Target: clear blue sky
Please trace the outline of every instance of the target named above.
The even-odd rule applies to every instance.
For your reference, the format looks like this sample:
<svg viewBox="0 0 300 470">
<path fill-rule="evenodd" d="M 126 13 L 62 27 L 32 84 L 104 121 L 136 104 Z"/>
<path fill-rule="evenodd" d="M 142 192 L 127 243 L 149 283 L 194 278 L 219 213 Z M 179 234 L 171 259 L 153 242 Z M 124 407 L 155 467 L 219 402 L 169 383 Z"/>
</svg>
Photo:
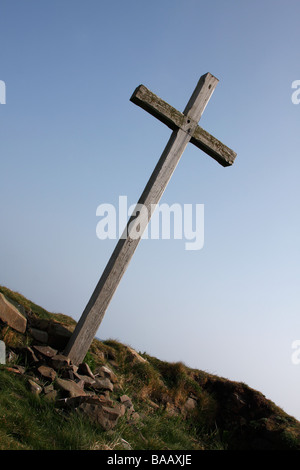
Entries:
<svg viewBox="0 0 300 470">
<path fill-rule="evenodd" d="M 299 390 L 300 365 L 292 364 L 292 342 L 300 339 L 299 300 L 300 263 L 299 248 L 300 105 L 291 103 L 292 81 L 300 79 L 299 58 L 299 1 L 295 0 L 211 0 L 159 0 L 147 1 L 57 0 L 2 0 L 0 10 L 0 79 L 6 83 L 6 105 L 0 105 L 1 140 L 0 283 L 19 292 L 53 312 L 63 312 L 78 320 L 115 246 L 115 240 L 100 241 L 96 235 L 96 208 L 103 203 L 117 204 L 120 195 L 127 195 L 130 205 L 137 201 L 170 135 L 169 129 L 128 100 L 136 86 L 142 83 L 179 110 L 183 110 L 200 76 L 209 71 L 220 80 L 201 120 L 202 126 L 238 153 L 234 167 L 224 168 L 190 143 L 169 184 L 161 202 L 187 204 L 205 204 L 205 242 L 202 251 L 185 251 L 183 240 L 142 240 L 96 334 L 101 338 L 115 338 L 139 350 L 169 361 L 182 361 L 189 366 L 245 383 L 260 391 L 290 414 L 300 419 Z"/>
</svg>

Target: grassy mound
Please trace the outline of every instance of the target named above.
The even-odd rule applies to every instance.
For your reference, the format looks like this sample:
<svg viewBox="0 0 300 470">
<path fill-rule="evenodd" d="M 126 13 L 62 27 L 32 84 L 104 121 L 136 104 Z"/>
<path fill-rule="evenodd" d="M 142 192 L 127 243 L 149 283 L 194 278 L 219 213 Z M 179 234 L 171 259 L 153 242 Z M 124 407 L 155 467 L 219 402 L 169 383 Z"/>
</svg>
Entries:
<svg viewBox="0 0 300 470">
<path fill-rule="evenodd" d="M 145 353 L 137 353 L 128 346 L 112 339 L 105 341 L 94 340 L 85 359 L 92 371 L 103 365 L 108 366 L 119 379 L 112 393 L 116 401 L 123 395 L 129 396 L 140 419 L 129 422 L 125 415 L 121 417 L 115 429 L 108 432 L 74 410 L 67 413 L 58 407 L 56 402 L 41 395 L 33 394 L 28 387 L 28 379 L 32 374 L 31 366 L 24 358 L 21 350 L 35 343 L 29 327 L 24 335 L 16 332 L 0 322 L 0 339 L 5 341 L 8 353 L 8 363 L 0 367 L 0 450 L 156 450 L 206 450 L 257 449 L 279 450 L 283 449 L 300 450 L 300 423 L 288 415 L 261 394 L 242 383 L 233 382 L 186 366 L 183 362 L 170 363 L 160 360 Z M 66 315 L 50 313 L 22 295 L 0 285 L 0 291 L 19 308 L 27 318 L 36 323 L 51 322 L 72 331 L 77 323 Z M 20 366 L 25 373 L 20 374 L 14 365 Z"/>
</svg>

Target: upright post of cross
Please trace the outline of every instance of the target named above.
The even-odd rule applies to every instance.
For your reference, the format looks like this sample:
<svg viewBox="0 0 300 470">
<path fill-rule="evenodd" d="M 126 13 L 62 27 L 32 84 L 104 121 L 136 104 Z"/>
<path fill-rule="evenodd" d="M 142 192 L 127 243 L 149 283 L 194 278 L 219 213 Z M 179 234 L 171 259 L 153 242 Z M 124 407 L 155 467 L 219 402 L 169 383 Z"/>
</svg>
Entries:
<svg viewBox="0 0 300 470">
<path fill-rule="evenodd" d="M 191 142 L 224 166 L 232 165 L 237 154 L 227 147 L 203 129 L 197 124 L 213 92 L 217 85 L 218 81 L 212 74 L 208 73 L 201 77 L 183 113 L 178 111 L 158 97 L 141 84 L 131 96 L 131 101 L 146 110 L 173 130 L 169 140 L 141 196 L 124 232 L 125 235 L 120 238 L 88 303 L 74 331 L 64 352 L 76 364 L 82 362 L 100 325 L 109 304 L 142 236 L 144 230 L 151 217 L 152 209 L 159 201 L 188 143 Z M 147 209 L 147 220 L 138 219 L 141 205 Z M 133 226 L 140 231 L 138 237 L 130 232 Z"/>
</svg>

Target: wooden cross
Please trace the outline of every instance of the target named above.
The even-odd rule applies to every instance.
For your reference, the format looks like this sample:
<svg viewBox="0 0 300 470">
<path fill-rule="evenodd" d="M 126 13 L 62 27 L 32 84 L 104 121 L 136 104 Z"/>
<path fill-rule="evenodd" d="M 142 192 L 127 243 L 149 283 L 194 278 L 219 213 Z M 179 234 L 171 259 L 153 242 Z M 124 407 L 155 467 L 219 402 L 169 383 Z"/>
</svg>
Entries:
<svg viewBox="0 0 300 470">
<path fill-rule="evenodd" d="M 188 143 L 191 142 L 224 166 L 232 165 L 237 154 L 199 126 L 198 122 L 218 82 L 209 72 L 201 77 L 183 113 L 178 111 L 148 90 L 144 85 L 137 87 L 132 96 L 131 101 L 144 109 L 164 123 L 173 131 L 169 140 L 140 198 L 137 207 L 141 204 L 147 208 L 148 212 L 146 224 L 150 221 L 152 207 L 157 205 Z M 136 209 L 128 222 L 125 235 L 120 238 L 88 303 L 74 331 L 64 352 L 76 364 L 82 362 L 99 327 L 108 306 L 142 236 L 142 229 L 139 237 L 131 237 L 129 227 L 138 218 Z"/>
</svg>

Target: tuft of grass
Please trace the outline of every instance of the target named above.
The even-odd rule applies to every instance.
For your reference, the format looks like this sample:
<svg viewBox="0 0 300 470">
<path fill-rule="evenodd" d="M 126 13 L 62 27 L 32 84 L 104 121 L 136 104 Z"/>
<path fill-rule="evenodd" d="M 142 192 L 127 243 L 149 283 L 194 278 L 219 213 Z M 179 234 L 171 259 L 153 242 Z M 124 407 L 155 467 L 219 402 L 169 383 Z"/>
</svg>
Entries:
<svg viewBox="0 0 300 470">
<path fill-rule="evenodd" d="M 56 410 L 54 404 L 43 397 L 33 394 L 27 387 L 26 378 L 16 376 L 6 371 L 2 366 L 0 369 L 0 450 L 19 450 L 23 449 L 32 450 L 84 450 L 89 449 L 93 442 L 100 441 L 105 433 L 100 427 L 94 426 L 89 420 L 85 419 L 79 414 L 75 413 L 65 414 Z"/>
</svg>

